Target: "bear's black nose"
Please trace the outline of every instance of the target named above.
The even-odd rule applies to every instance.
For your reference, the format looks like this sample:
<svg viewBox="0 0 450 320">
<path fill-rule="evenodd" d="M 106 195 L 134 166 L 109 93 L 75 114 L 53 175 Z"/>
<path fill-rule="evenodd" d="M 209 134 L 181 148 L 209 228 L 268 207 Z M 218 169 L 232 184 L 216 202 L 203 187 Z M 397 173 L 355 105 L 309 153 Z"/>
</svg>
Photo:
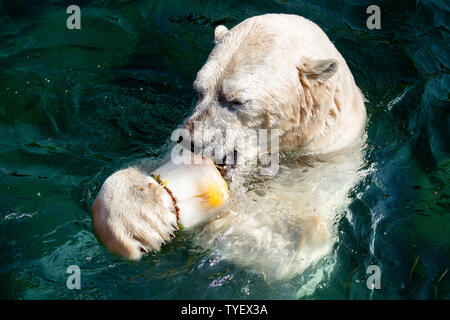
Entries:
<svg viewBox="0 0 450 320">
<path fill-rule="evenodd" d="M 181 144 L 184 148 L 190 149 L 191 152 L 194 153 L 195 147 L 193 142 L 191 140 L 189 144 L 189 140 L 191 139 L 184 139 L 184 137 L 180 135 L 177 141 L 177 144 Z"/>
</svg>

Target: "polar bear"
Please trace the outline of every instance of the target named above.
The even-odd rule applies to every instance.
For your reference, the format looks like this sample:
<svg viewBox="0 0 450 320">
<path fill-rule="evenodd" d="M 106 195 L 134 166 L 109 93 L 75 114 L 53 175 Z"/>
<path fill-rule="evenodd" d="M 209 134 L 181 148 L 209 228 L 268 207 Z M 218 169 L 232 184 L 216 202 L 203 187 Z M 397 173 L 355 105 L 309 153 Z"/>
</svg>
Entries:
<svg viewBox="0 0 450 320">
<path fill-rule="evenodd" d="M 227 173 L 231 191 L 231 204 L 229 209 L 213 221 L 201 227 L 193 238 L 194 244 L 216 253 L 217 259 L 227 259 L 260 273 L 269 279 L 286 279 L 302 272 L 328 254 L 337 238 L 333 226 L 348 203 L 348 191 L 362 176 L 363 153 L 366 118 L 363 94 L 357 86 L 344 59 L 319 26 L 307 19 L 296 15 L 280 14 L 267 14 L 248 18 L 229 30 L 224 26 L 216 27 L 214 35 L 215 46 L 194 82 L 194 87 L 198 94 L 198 100 L 192 115 L 183 123 L 186 135 L 177 140 L 181 144 L 189 142 L 188 148 L 202 151 L 214 147 L 213 158 L 218 164 L 232 156 L 236 163 Z M 131 259 L 138 259 L 150 250 L 157 250 L 173 237 L 178 227 L 174 215 L 166 212 L 171 200 L 162 189 L 140 192 L 139 187 L 150 182 L 146 170 L 139 166 L 116 172 L 106 180 L 92 207 L 94 229 L 98 237 L 110 251 Z M 276 175 L 263 179 L 254 176 L 257 165 L 249 166 L 242 159 L 254 153 L 241 151 L 241 145 L 233 142 L 246 137 L 250 129 L 276 129 L 279 134 L 280 169 Z M 217 146 L 217 141 L 201 139 L 211 130 L 226 132 L 228 143 Z M 149 199 L 161 205 L 149 207 Z"/>
</svg>

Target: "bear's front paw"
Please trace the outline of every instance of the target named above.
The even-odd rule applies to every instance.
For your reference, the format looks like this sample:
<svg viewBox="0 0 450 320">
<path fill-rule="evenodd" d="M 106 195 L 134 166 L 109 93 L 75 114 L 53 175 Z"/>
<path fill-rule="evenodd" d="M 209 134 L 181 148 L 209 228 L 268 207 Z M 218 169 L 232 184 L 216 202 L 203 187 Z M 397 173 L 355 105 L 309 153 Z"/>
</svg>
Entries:
<svg viewBox="0 0 450 320">
<path fill-rule="evenodd" d="M 112 252 L 126 258 L 136 260 L 140 259 L 143 254 L 152 251 L 159 251 L 160 247 L 175 236 L 174 231 L 178 230 L 177 221 L 171 196 L 152 178 L 134 167 L 114 173 L 105 181 L 92 207 L 93 228 L 100 241 Z"/>
</svg>

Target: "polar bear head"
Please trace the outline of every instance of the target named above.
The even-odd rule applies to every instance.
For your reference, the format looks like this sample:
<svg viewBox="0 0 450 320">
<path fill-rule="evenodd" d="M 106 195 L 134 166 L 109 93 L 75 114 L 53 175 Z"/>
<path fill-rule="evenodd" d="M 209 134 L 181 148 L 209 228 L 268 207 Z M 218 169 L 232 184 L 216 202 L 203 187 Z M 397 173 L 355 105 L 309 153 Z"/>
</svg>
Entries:
<svg viewBox="0 0 450 320">
<path fill-rule="evenodd" d="M 270 14 L 247 19 L 230 30 L 223 26 L 218 26 L 215 30 L 215 46 L 204 65 L 198 73 L 193 87 L 198 93 L 198 101 L 192 114 L 185 123 L 184 128 L 188 133 L 192 149 L 205 151 L 219 163 L 231 155 L 236 156 L 245 155 L 244 159 L 256 155 L 253 144 L 245 144 L 247 150 L 242 150 L 245 142 L 259 129 L 277 129 L 280 137 L 280 147 L 292 145 L 297 148 L 307 145 L 322 136 L 328 127 L 332 126 L 340 112 L 340 104 L 336 85 L 342 57 L 321 29 L 309 20 L 293 15 Z"/>
</svg>

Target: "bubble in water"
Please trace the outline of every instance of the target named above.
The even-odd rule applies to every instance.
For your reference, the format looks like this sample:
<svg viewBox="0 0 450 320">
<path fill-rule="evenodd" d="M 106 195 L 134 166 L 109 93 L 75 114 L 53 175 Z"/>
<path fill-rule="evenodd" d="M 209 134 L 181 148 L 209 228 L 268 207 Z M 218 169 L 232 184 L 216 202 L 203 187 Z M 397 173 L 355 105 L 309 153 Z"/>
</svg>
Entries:
<svg viewBox="0 0 450 320">
<path fill-rule="evenodd" d="M 250 292 L 249 285 L 250 281 L 248 281 L 246 287 L 245 285 L 242 289 L 241 287 L 241 293 L 244 295 L 249 296 Z"/>
</svg>

